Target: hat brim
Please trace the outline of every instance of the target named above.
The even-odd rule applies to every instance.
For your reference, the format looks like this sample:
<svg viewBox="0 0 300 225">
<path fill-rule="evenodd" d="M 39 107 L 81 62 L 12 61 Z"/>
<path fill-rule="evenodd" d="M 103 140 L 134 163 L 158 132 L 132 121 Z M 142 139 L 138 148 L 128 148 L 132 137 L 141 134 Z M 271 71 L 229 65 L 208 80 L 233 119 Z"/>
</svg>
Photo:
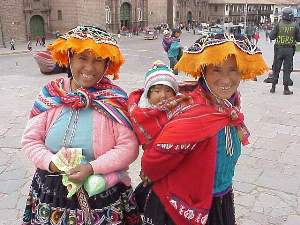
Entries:
<svg viewBox="0 0 300 225">
<path fill-rule="evenodd" d="M 241 79 L 245 80 L 252 79 L 257 76 L 264 74 L 269 69 L 263 58 L 261 52 L 250 54 L 246 52 L 241 50 L 236 44 L 231 41 L 221 43 L 205 47 L 202 51 L 193 52 L 187 51 L 185 52 L 175 67 L 178 71 L 184 72 L 196 78 L 202 76 L 202 69 L 209 65 L 219 65 L 223 63 L 229 56 L 235 56 L 237 64 L 238 69 L 241 75 Z"/>
</svg>

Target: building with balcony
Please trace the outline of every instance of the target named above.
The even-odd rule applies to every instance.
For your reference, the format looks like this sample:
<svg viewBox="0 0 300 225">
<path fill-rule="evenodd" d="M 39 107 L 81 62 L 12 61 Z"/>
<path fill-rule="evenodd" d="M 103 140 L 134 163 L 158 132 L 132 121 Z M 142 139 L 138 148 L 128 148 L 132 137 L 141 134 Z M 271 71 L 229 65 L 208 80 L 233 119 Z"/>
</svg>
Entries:
<svg viewBox="0 0 300 225">
<path fill-rule="evenodd" d="M 298 11 L 300 17 L 300 0 L 273 0 L 274 4 L 274 6 L 272 14 L 270 18 L 271 23 L 278 22 L 281 18 L 282 9 L 286 7 L 290 7 L 294 8 L 296 18 L 297 16 L 298 18 Z"/>
<path fill-rule="evenodd" d="M 270 16 L 273 12 L 274 5 L 273 0 L 264 0 L 260 1 L 254 0 L 211 0 L 209 4 L 209 17 L 208 19 L 209 23 L 230 23 L 230 22 L 234 24 L 245 23 L 245 18 L 247 18 L 247 23 L 254 24 L 264 23 L 270 21 Z"/>
<path fill-rule="evenodd" d="M 300 5 L 300 0 L 263 0 L 259 1 L 255 0 L 209 0 L 209 15 L 208 19 L 209 23 L 222 23 L 231 22 L 234 24 L 245 23 L 245 18 L 247 18 L 247 23 L 254 24 L 258 24 L 268 22 L 275 22 L 279 21 L 281 13 L 282 8 L 289 6 L 296 8 L 297 5 Z M 247 14 L 246 11 L 246 4 L 247 6 Z"/>
</svg>

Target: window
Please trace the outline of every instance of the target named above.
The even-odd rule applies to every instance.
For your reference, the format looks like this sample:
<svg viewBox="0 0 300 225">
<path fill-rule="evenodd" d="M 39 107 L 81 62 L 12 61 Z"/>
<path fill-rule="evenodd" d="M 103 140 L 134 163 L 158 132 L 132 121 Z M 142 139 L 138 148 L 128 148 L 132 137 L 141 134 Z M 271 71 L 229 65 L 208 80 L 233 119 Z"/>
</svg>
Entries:
<svg viewBox="0 0 300 225">
<path fill-rule="evenodd" d="M 226 5 L 225 8 L 226 11 L 228 11 L 228 5 Z"/>
<path fill-rule="evenodd" d="M 176 11 L 176 18 L 179 18 L 179 11 Z"/>
<path fill-rule="evenodd" d="M 62 10 L 58 10 L 57 12 L 58 20 L 62 20 Z"/>
<path fill-rule="evenodd" d="M 105 10 L 105 12 L 106 24 L 110 24 L 111 22 L 111 12 L 109 7 L 106 7 Z"/>
<path fill-rule="evenodd" d="M 138 21 L 142 21 L 143 20 L 143 16 L 141 8 L 139 8 L 137 9 L 138 13 Z"/>
<path fill-rule="evenodd" d="M 216 13 L 218 11 L 218 7 L 219 6 L 215 5 L 214 10 Z"/>
</svg>

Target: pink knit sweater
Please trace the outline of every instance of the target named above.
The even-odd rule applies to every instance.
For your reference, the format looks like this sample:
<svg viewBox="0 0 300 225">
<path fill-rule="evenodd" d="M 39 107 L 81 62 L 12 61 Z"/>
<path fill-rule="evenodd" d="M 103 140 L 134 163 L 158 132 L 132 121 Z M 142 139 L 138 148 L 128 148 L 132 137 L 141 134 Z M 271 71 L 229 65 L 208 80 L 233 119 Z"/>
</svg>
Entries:
<svg viewBox="0 0 300 225">
<path fill-rule="evenodd" d="M 127 170 L 129 166 L 138 156 L 138 143 L 135 135 L 133 131 L 126 127 L 95 111 L 93 111 L 93 136 L 92 138 L 93 142 L 94 160 L 90 162 L 93 168 L 95 174 L 108 174 L 116 171 Z M 28 122 L 21 141 L 22 149 L 26 155 L 34 164 L 38 168 L 49 171 L 49 165 L 53 154 L 45 145 L 45 138 L 49 129 L 53 124 L 59 115 L 63 107 L 64 106 L 53 108 L 30 119 Z"/>
</svg>

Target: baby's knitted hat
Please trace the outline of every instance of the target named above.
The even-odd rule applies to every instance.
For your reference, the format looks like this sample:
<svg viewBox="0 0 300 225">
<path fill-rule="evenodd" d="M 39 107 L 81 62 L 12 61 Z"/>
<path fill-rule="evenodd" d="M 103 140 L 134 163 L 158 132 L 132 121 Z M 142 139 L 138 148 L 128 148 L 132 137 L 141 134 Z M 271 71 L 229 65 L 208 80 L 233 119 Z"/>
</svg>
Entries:
<svg viewBox="0 0 300 225">
<path fill-rule="evenodd" d="M 178 91 L 178 84 L 176 80 L 175 76 L 171 69 L 161 61 L 157 59 L 153 64 L 151 69 L 145 74 L 145 78 L 144 91 L 147 94 L 149 90 L 152 86 L 160 84 L 165 85 L 171 87 L 174 91 L 176 94 Z"/>
<path fill-rule="evenodd" d="M 144 92 L 140 100 L 140 106 L 143 107 L 147 107 L 149 106 L 147 97 L 148 92 L 151 87 L 158 84 L 165 85 L 171 87 L 174 91 L 176 94 L 178 91 L 178 84 L 176 80 L 175 76 L 171 69 L 165 64 L 162 61 L 158 60 L 153 63 L 153 64 L 151 68 L 145 75 Z"/>
</svg>

